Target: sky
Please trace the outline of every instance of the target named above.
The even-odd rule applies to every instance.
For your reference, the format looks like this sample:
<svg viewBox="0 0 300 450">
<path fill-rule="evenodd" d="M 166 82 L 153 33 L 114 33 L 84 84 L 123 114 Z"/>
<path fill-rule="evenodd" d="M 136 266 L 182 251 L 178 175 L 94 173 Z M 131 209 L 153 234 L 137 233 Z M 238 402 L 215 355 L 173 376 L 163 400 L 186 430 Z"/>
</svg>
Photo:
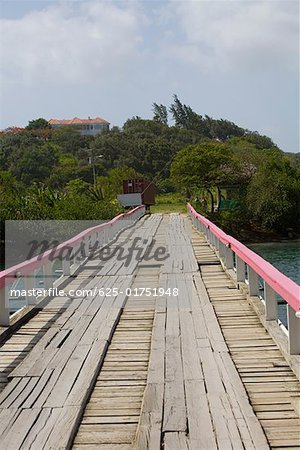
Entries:
<svg viewBox="0 0 300 450">
<path fill-rule="evenodd" d="M 26 126 L 29 120 L 41 117 L 47 118 L 102 117 L 113 125 L 122 126 L 127 119 L 136 116 L 152 118 L 152 102 L 170 105 L 175 93 L 183 103 L 190 105 L 198 114 L 230 120 L 243 127 L 270 136 L 277 145 L 285 151 L 299 152 L 299 0 L 237 0 L 159 1 L 115 0 L 55 1 L 0 0 L 0 130 L 10 126 Z"/>
</svg>

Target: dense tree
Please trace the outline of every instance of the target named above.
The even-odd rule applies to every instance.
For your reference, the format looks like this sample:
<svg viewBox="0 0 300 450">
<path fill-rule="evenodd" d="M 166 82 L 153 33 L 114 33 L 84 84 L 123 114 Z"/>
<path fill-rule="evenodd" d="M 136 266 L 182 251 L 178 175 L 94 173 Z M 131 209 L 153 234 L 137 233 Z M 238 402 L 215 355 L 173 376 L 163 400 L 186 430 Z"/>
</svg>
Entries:
<svg viewBox="0 0 300 450">
<path fill-rule="evenodd" d="M 240 137 L 244 135 L 245 131 L 232 122 L 231 122 L 227 120 L 219 119 L 221 120 L 214 120 L 210 119 L 210 122 L 208 128 L 209 128 L 210 136 L 213 138 L 218 139 L 222 141 L 225 141 L 234 136 L 238 136 Z"/>
<path fill-rule="evenodd" d="M 27 130 L 29 130 L 44 129 L 51 128 L 51 126 L 47 120 L 43 118 L 39 118 L 37 119 L 31 120 L 26 127 Z"/>
<path fill-rule="evenodd" d="M 285 154 L 289 160 L 292 166 L 300 170 L 300 153 L 285 153 Z"/>
<path fill-rule="evenodd" d="M 300 172 L 291 166 L 290 162 L 285 158 L 274 157 L 262 164 L 258 171 L 251 181 L 248 191 L 247 199 L 249 211 L 255 220 L 267 229 L 274 229 L 281 232 L 290 227 L 297 227 L 299 224 L 300 212 L 299 208 L 300 204 Z"/>
<path fill-rule="evenodd" d="M 253 144 L 259 149 L 265 149 L 272 148 L 276 147 L 272 139 L 264 135 L 260 135 L 257 131 L 253 132 L 247 131 L 244 137 L 245 140 Z"/>
<path fill-rule="evenodd" d="M 12 173 L 26 185 L 28 186 L 32 183 L 42 181 L 49 177 L 58 161 L 58 157 L 57 152 L 54 146 L 49 144 L 45 144 L 41 147 L 33 146 L 29 148 L 20 148 L 20 158 L 16 161 L 14 166 L 12 169 Z"/>
<path fill-rule="evenodd" d="M 170 111 L 173 117 L 175 123 L 175 127 L 188 129 L 197 131 L 203 137 L 225 141 L 234 136 L 240 137 L 245 135 L 246 130 L 227 120 L 221 119 L 216 120 L 206 115 L 203 117 L 192 110 L 190 106 L 184 104 L 178 99 L 177 95 L 173 95 L 173 102 L 170 107 Z"/>
<path fill-rule="evenodd" d="M 248 183 L 257 171 L 262 164 L 268 159 L 275 157 L 280 157 L 283 153 L 276 147 L 258 148 L 254 143 L 250 142 L 245 137 L 239 138 L 235 137 L 228 140 L 227 143 L 233 153 L 236 164 L 235 169 L 237 181 L 240 183 Z"/>
<path fill-rule="evenodd" d="M 122 193 L 123 187 L 123 180 L 126 179 L 138 178 L 142 178 L 142 174 L 131 167 L 124 166 L 112 169 L 111 169 L 106 177 L 100 177 L 102 176 L 97 177 L 97 183 L 96 187 L 101 189 L 101 194 L 105 200 L 115 200 L 118 194 Z"/>
<path fill-rule="evenodd" d="M 153 103 L 153 120 L 155 121 L 163 124 L 166 125 L 168 124 L 168 113 L 167 108 L 165 105 L 161 104 Z"/>
<path fill-rule="evenodd" d="M 172 113 L 174 122 L 176 127 L 181 128 L 186 128 L 186 129 L 198 131 L 202 136 L 207 137 L 211 137 L 209 129 L 207 125 L 207 121 L 200 115 L 193 111 L 191 107 L 187 105 L 181 103 L 176 94 L 173 97 L 173 102 L 170 107 L 170 112 Z"/>
<path fill-rule="evenodd" d="M 100 134 L 96 136 L 94 140 L 90 146 L 95 157 L 96 156 L 102 155 L 101 162 L 105 171 L 104 176 L 108 170 L 116 166 L 121 154 L 124 153 L 130 152 L 131 147 L 130 143 L 130 139 L 120 129 L 116 127 L 110 131 L 106 133 Z"/>
<path fill-rule="evenodd" d="M 53 130 L 52 141 L 58 145 L 62 150 L 63 152 L 70 153 L 74 155 L 80 159 L 85 158 L 87 154 L 87 150 L 89 149 L 91 145 L 94 140 L 92 136 L 81 136 L 80 131 L 75 128 L 70 126 L 66 126 L 55 130 Z"/>
<path fill-rule="evenodd" d="M 0 220 L 17 218 L 21 219 L 70 218 L 90 218 L 108 218 L 120 209 L 115 198 L 122 189 L 123 178 L 144 177 L 154 181 L 160 192 L 172 192 L 178 188 L 200 193 L 203 189 L 211 198 L 211 209 L 216 217 L 222 217 L 214 212 L 220 207 L 221 197 L 232 191 L 237 193 L 239 209 L 234 212 L 236 223 L 241 224 L 241 216 L 250 223 L 279 230 L 291 224 L 297 225 L 299 189 L 299 154 L 285 154 L 267 137 L 240 127 L 229 121 L 198 114 L 190 106 L 182 103 L 175 94 L 169 110 L 174 120 L 174 126 L 168 126 L 168 108 L 160 103 L 153 103 L 154 120 L 146 120 L 136 116 L 126 121 L 122 129 L 115 127 L 94 137 L 80 135 L 79 131 L 71 127 L 53 130 L 43 118 L 30 121 L 26 129 L 11 128 L 0 133 L 0 212 Z M 89 161 L 92 156 L 95 162 L 96 186 L 93 182 L 93 171 Z M 172 180 L 169 172 L 172 165 Z M 217 208 L 213 205 L 217 197 Z"/>
<path fill-rule="evenodd" d="M 203 188 L 207 190 L 210 195 L 211 201 L 211 212 L 214 212 L 214 200 L 212 192 L 212 188 L 222 186 L 224 183 L 229 184 L 231 181 L 232 166 L 234 162 L 229 148 L 226 144 L 210 141 L 206 141 L 201 144 L 193 146 L 189 146 L 179 151 L 175 157 L 171 169 L 171 176 L 175 183 L 182 188 Z"/>
</svg>

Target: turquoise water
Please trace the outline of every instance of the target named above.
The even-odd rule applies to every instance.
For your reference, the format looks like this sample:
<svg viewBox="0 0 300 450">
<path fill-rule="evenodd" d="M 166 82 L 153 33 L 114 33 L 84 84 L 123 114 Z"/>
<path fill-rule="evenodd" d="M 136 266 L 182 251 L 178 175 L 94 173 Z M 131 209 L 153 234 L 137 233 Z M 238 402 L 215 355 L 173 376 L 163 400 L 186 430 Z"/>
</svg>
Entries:
<svg viewBox="0 0 300 450">
<path fill-rule="evenodd" d="M 269 243 L 258 244 L 248 245 L 254 251 L 272 264 L 279 270 L 300 285 L 300 240 L 298 241 L 289 242 Z"/>
<path fill-rule="evenodd" d="M 279 270 L 298 284 L 300 284 L 300 240 L 297 241 L 256 244 L 250 245 L 248 247 L 273 265 Z M 287 322 L 286 305 L 279 301 L 279 318 L 287 327 Z"/>
</svg>

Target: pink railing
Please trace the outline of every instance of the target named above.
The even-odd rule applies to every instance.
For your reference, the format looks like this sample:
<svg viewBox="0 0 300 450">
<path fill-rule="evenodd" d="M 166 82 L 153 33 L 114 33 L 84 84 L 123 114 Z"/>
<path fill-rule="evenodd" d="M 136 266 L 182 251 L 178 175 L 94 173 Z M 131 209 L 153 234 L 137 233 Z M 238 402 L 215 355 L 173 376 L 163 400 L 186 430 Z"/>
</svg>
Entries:
<svg viewBox="0 0 300 450">
<path fill-rule="evenodd" d="M 82 262 L 77 260 L 75 256 L 80 249 L 85 250 L 87 255 L 89 246 L 94 244 L 97 241 L 100 247 L 105 245 L 112 241 L 120 231 L 130 226 L 145 213 L 145 206 L 141 205 L 125 213 L 118 215 L 110 221 L 85 230 L 74 237 L 62 243 L 53 249 L 47 251 L 42 254 L 0 272 L 0 326 L 9 326 L 9 309 L 7 287 L 15 280 L 21 278 L 25 280 L 26 289 L 32 289 L 35 277 L 35 271 L 43 269 L 43 274 L 44 288 L 48 289 L 53 286 L 54 281 L 53 270 L 53 266 L 55 261 L 58 256 L 63 254 L 66 249 L 70 252 L 69 257 L 62 259 L 62 268 L 64 276 L 68 276 L 75 272 Z M 32 305 L 36 303 L 36 298 L 26 298 L 26 305 Z"/>
<path fill-rule="evenodd" d="M 290 352 L 300 354 L 300 286 L 278 270 L 268 262 L 234 238 L 223 231 L 213 223 L 195 211 L 195 209 L 188 203 L 188 212 L 192 218 L 194 226 L 205 234 L 208 241 L 215 249 L 218 253 L 226 269 L 234 269 L 237 282 L 246 282 L 249 290 L 249 295 L 259 295 L 259 281 L 258 277 L 262 277 L 264 284 L 264 296 L 266 316 L 267 320 L 278 320 L 277 302 L 276 293 L 280 295 L 287 303 L 288 328 L 290 345 Z M 246 266 L 248 275 L 246 279 Z"/>
</svg>

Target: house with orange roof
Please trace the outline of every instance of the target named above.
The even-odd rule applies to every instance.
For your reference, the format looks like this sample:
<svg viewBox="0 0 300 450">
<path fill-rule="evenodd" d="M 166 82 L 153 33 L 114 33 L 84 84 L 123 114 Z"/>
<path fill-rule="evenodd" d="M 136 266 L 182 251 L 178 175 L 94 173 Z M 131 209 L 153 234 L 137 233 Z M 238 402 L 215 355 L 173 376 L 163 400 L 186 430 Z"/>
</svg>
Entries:
<svg viewBox="0 0 300 450">
<path fill-rule="evenodd" d="M 56 119 L 52 119 L 48 121 L 52 128 L 55 129 L 68 126 L 69 127 L 73 127 L 80 131 L 80 135 L 90 136 L 94 136 L 106 130 L 109 130 L 110 123 L 104 119 L 99 117 L 95 118 L 88 117 L 87 119 L 81 119 L 77 117 L 71 119 L 66 119 L 60 120 Z"/>
</svg>

